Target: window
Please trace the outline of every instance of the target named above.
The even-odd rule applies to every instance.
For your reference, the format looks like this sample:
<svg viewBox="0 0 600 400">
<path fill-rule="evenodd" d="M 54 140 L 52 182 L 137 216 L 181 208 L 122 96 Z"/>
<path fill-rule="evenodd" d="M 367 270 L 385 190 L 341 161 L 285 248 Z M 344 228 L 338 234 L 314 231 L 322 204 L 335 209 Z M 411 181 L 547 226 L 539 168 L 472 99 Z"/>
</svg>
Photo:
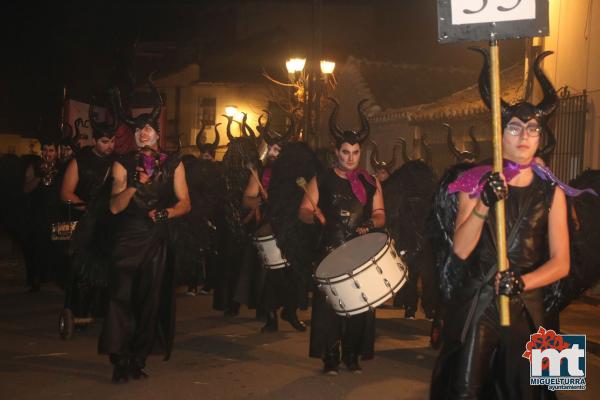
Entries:
<svg viewBox="0 0 600 400">
<path fill-rule="evenodd" d="M 199 113 L 200 121 L 198 121 L 198 126 L 201 126 L 200 122 L 206 126 L 211 126 L 215 125 L 216 113 L 216 98 L 202 98 L 200 102 L 200 108 Z"/>
</svg>

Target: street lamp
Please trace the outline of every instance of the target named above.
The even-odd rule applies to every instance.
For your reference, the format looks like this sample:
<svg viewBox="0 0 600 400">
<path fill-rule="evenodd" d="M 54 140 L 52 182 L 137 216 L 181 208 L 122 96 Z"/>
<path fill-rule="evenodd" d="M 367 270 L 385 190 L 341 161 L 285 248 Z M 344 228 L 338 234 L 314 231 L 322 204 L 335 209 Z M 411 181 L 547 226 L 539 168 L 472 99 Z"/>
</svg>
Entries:
<svg viewBox="0 0 600 400">
<path fill-rule="evenodd" d="M 225 114 L 229 117 L 233 117 L 236 115 L 237 111 L 237 106 L 233 105 L 229 105 L 225 107 Z"/>
<path fill-rule="evenodd" d="M 263 71 L 263 75 L 272 82 L 280 86 L 288 87 L 293 89 L 293 93 L 291 97 L 291 108 L 296 108 L 300 105 L 304 110 L 304 122 L 303 137 L 309 140 L 313 145 L 318 146 L 319 142 L 317 135 L 318 128 L 320 123 L 320 109 L 321 97 L 336 86 L 336 82 L 334 74 L 335 66 L 335 62 L 326 59 L 320 60 L 318 66 L 309 60 L 307 65 L 307 58 L 294 57 L 286 60 L 285 64 L 288 73 L 289 83 L 284 83 L 273 78 L 267 73 Z"/>
<path fill-rule="evenodd" d="M 335 62 L 327 60 L 321 60 L 320 64 L 321 70 L 321 71 L 324 75 L 328 75 L 333 74 L 335 67 Z"/>
</svg>

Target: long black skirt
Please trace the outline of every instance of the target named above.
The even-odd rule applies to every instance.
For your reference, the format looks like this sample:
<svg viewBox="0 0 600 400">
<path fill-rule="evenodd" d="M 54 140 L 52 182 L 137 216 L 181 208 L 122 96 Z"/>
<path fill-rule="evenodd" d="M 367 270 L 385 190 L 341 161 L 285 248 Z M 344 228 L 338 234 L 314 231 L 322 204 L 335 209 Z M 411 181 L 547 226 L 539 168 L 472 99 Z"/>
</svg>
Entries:
<svg viewBox="0 0 600 400">
<path fill-rule="evenodd" d="M 99 353 L 143 358 L 152 353 L 163 353 L 168 360 L 172 348 L 175 320 L 175 310 L 173 262 L 168 247 L 167 226 L 153 223 L 150 219 L 136 219 L 130 218 L 122 222 L 117 229 L 113 251 L 113 264 L 109 274 L 109 302 L 107 312 L 99 342 Z"/>
</svg>

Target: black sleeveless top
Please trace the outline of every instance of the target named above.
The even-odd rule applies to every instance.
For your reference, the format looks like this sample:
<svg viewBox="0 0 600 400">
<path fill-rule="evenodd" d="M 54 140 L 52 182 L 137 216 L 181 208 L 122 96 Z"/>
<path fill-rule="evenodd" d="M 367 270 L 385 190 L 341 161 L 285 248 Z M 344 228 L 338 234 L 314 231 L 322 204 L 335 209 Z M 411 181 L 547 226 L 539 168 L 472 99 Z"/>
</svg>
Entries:
<svg viewBox="0 0 600 400">
<path fill-rule="evenodd" d="M 355 229 L 371 217 L 372 212 L 373 198 L 376 188 L 359 175 L 359 178 L 365 187 L 367 194 L 367 203 L 363 206 L 359 201 L 354 194 L 349 181 L 338 176 L 332 167 L 317 176 L 317 182 L 319 194 L 319 199 L 318 206 L 324 214 L 326 220 L 326 224 L 323 230 L 321 249 L 325 251 L 329 251 L 345 242 L 355 235 Z"/>
<path fill-rule="evenodd" d="M 154 176 L 150 182 L 140 187 L 136 192 L 125 210 L 120 214 L 123 218 L 128 217 L 147 219 L 151 223 L 151 219 L 147 215 L 149 211 L 154 209 L 159 210 L 169 207 L 176 203 L 176 199 L 173 187 L 173 183 L 175 170 L 180 162 L 180 157 L 173 155 L 164 160 L 156 172 L 154 172 Z M 138 163 L 138 157 L 137 152 L 132 152 L 120 157 L 117 161 L 126 169 L 128 186 L 132 186 Z"/>
<path fill-rule="evenodd" d="M 77 164 L 79 180 L 75 192 L 77 196 L 87 203 L 88 203 L 99 194 L 102 187 L 105 182 L 109 181 L 110 175 L 110 169 L 114 158 L 110 156 L 102 157 L 97 155 L 92 149 L 92 147 L 85 147 L 75 158 Z"/>
<path fill-rule="evenodd" d="M 509 196 L 505 202 L 507 247 L 507 255 L 510 267 L 524 273 L 530 272 L 536 269 L 548 260 L 549 255 L 548 242 L 548 216 L 554 193 L 556 187 L 534 175 L 531 184 L 525 187 L 509 186 Z M 495 210 L 490 210 L 487 223 L 482 233 L 477 249 L 479 256 L 480 273 L 485 275 L 488 269 L 494 267 L 496 263 L 495 226 Z M 516 234 L 512 242 L 508 242 L 509 234 L 516 224 Z M 524 213 L 519 220 L 520 213 Z"/>
</svg>

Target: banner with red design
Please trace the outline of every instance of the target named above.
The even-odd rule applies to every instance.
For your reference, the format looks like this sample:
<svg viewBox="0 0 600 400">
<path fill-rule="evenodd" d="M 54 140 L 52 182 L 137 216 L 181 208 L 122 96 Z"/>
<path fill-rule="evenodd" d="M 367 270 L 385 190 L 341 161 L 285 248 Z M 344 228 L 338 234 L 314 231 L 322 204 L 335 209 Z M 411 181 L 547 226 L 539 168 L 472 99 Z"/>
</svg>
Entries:
<svg viewBox="0 0 600 400">
<path fill-rule="evenodd" d="M 92 127 L 89 118 L 89 104 L 68 98 L 65 103 L 64 112 L 64 123 L 70 125 L 73 129 L 74 137 L 78 132 L 81 136 L 79 143 L 81 147 L 93 145 Z M 118 154 L 124 154 L 136 148 L 132 129 L 122 122 L 117 129 L 115 136 L 115 152 Z M 163 149 L 166 145 L 166 110 L 163 105 L 159 118 L 160 134 L 159 144 Z M 97 122 L 104 122 L 108 119 L 112 118 L 106 108 L 95 106 L 94 111 Z M 132 109 L 132 116 L 134 117 L 144 113 L 151 113 L 152 107 L 147 108 L 136 108 Z"/>
</svg>

